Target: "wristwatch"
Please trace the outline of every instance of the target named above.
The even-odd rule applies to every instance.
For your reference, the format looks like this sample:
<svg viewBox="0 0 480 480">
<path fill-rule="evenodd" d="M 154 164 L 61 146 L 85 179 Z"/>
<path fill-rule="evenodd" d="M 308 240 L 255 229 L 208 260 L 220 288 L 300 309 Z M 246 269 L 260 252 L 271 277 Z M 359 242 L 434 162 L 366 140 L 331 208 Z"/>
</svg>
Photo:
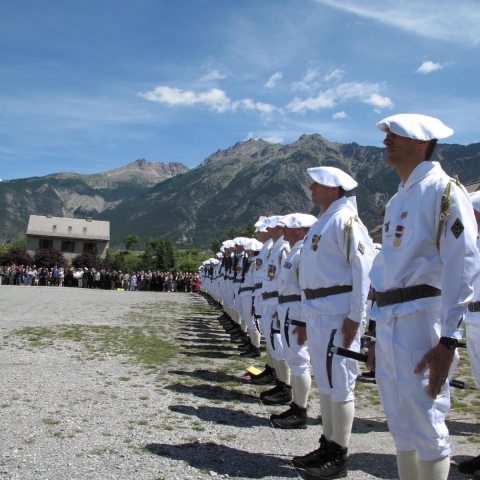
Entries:
<svg viewBox="0 0 480 480">
<path fill-rule="evenodd" d="M 448 337 L 441 337 L 439 341 L 439 343 L 443 345 L 447 348 L 452 350 L 456 348 L 457 348 L 459 342 L 457 339 Z"/>
</svg>

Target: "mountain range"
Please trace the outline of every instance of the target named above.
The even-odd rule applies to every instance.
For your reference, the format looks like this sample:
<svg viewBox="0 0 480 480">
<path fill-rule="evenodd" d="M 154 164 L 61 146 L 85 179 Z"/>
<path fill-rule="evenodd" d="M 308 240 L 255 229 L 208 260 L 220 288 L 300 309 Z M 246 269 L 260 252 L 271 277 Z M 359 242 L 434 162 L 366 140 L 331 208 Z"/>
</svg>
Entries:
<svg viewBox="0 0 480 480">
<path fill-rule="evenodd" d="M 87 216 L 111 222 L 111 246 L 121 248 L 125 237 L 130 234 L 139 234 L 142 244 L 150 238 L 161 237 L 173 240 L 178 246 L 208 248 L 211 240 L 219 237 L 232 226 L 243 228 L 261 215 L 300 212 L 318 213 L 311 205 L 308 187 L 311 181 L 306 172 L 307 168 L 322 165 L 336 166 L 351 174 L 360 184 L 355 190 L 361 218 L 370 230 L 382 223 L 379 214 L 387 201 L 396 191 L 399 181 L 394 169 L 385 164 L 383 148 L 330 142 L 318 134 L 302 135 L 295 143 L 273 145 L 261 139 L 239 142 L 225 150 L 219 150 L 207 158 L 197 168 L 189 169 L 180 163 L 154 163 L 141 159 L 117 169 L 93 175 L 65 173 L 0 182 L 0 229 L 14 231 L 19 235 L 24 234 L 30 214 L 83 218 Z M 458 175 L 463 184 L 468 184 L 480 180 L 480 142 L 471 145 L 439 144 L 432 159 L 440 162 L 449 175 Z"/>
</svg>

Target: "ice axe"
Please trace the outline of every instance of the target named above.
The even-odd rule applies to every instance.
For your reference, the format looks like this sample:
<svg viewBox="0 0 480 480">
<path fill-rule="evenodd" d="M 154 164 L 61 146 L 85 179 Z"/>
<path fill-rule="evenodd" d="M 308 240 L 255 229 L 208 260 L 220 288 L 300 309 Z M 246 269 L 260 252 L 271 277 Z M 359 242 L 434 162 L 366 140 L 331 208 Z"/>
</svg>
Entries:
<svg viewBox="0 0 480 480">
<path fill-rule="evenodd" d="M 333 329 L 331 333 L 330 339 L 327 350 L 327 370 L 328 380 L 331 388 L 333 388 L 332 379 L 332 367 L 333 355 L 336 354 L 344 357 L 349 358 L 366 363 L 368 359 L 368 354 L 363 354 L 339 347 L 335 346 L 333 342 L 337 329 Z M 476 388 L 463 381 L 453 379 L 449 383 L 450 387 L 467 390 L 477 390 Z"/>
</svg>

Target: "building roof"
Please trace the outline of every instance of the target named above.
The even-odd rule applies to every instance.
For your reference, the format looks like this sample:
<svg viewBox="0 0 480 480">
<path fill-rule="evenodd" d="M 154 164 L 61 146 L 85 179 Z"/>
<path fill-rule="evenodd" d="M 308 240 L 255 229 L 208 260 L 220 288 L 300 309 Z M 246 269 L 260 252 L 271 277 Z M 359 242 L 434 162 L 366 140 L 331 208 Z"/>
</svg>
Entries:
<svg viewBox="0 0 480 480">
<path fill-rule="evenodd" d="M 473 183 L 464 185 L 468 193 L 472 193 L 477 191 L 480 190 L 480 182 L 475 182 Z"/>
<path fill-rule="evenodd" d="M 47 216 L 30 215 L 26 233 L 28 235 L 51 237 L 55 237 L 90 240 L 97 240 L 110 241 L 110 222 L 106 221 L 96 221 L 89 219 L 80 219 L 59 217 Z"/>
</svg>

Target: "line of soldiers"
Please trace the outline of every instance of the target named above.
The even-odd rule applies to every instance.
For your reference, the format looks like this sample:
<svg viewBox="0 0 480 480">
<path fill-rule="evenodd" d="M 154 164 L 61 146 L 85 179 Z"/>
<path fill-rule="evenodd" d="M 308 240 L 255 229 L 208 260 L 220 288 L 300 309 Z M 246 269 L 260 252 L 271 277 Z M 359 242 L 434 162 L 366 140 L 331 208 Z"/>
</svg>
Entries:
<svg viewBox="0 0 480 480">
<path fill-rule="evenodd" d="M 201 290 L 223 305 L 224 314 L 218 319 L 245 358 L 259 358 L 261 333 L 266 339 L 267 361 L 264 371 L 252 378 L 251 383 L 276 386 L 259 395 L 266 405 L 290 405 L 286 412 L 270 416 L 276 428 L 306 428 L 307 400 L 311 385 L 309 369 L 311 364 L 320 395 L 323 431 L 318 448 L 308 454 L 292 458 L 292 464 L 304 470 L 306 478 L 320 480 L 346 477 L 348 447 L 354 415 L 354 388 L 357 375 L 361 335 L 368 317 L 376 321 L 376 341 L 368 353 L 367 367 L 375 372 L 380 396 L 390 430 L 395 440 L 399 478 L 411 480 L 447 480 L 451 447 L 445 419 L 450 407 L 449 383 L 458 360 L 457 345 L 461 338 L 467 308 L 467 341 L 476 383 L 480 387 L 480 284 L 473 290 L 480 268 L 480 255 L 477 244 L 480 216 L 480 192 L 470 198 L 458 180 L 449 178 L 437 163 L 430 160 L 438 140 L 449 136 L 454 132 L 437 119 L 421 115 L 403 114 L 388 117 L 376 125 L 385 134 L 386 162 L 396 169 L 401 181 L 397 193 L 386 205 L 382 249 L 377 251 L 358 215 L 355 197 L 344 195 L 358 185 L 353 178 L 338 168 L 323 166 L 308 169 L 312 203 L 320 208 L 319 218 L 300 213 L 262 218 L 256 223 L 258 240 L 241 237 L 226 241 L 215 259 L 206 261 L 200 270 Z M 459 465 L 459 470 L 470 473 L 480 469 L 480 456 Z"/>
</svg>

